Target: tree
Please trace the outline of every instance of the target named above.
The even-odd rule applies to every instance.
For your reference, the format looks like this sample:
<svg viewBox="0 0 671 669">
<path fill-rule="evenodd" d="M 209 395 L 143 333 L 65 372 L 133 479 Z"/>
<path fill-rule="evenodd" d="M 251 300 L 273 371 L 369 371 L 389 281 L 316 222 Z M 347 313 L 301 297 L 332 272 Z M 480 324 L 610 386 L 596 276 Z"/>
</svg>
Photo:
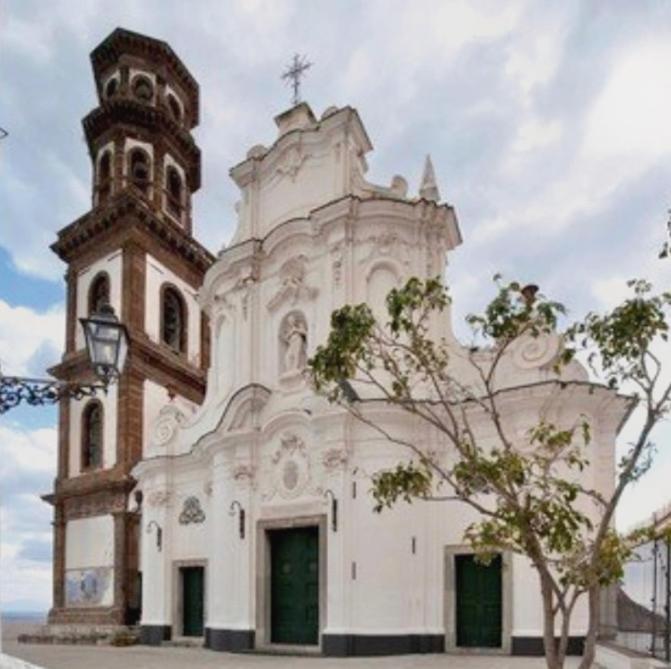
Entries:
<svg viewBox="0 0 671 669">
<path fill-rule="evenodd" d="M 649 282 L 631 281 L 632 295 L 607 314 L 589 313 L 584 319 L 560 330 L 566 314 L 565 307 L 542 296 L 536 287 L 503 282 L 496 276 L 498 292 L 482 314 L 467 317 L 474 341 L 466 348 L 441 335 L 441 320 L 450 300 L 440 278 L 423 281 L 414 277 L 386 297 L 385 323 L 378 321 L 367 304 L 347 305 L 333 312 L 329 337 L 308 363 L 314 388 L 390 441 L 406 449 L 408 459 L 372 476 L 372 491 L 377 513 L 401 501 L 461 501 L 480 512 L 465 533 L 479 560 L 487 564 L 498 551 L 509 550 L 527 557 L 538 574 L 543 604 L 543 637 L 546 661 L 549 669 L 564 667 L 572 616 L 578 601 L 588 598 L 589 623 L 581 669 L 591 666 L 595 654 L 602 588 L 615 583 L 623 576 L 623 565 L 648 531 L 644 529 L 625 537 L 614 529 L 614 513 L 626 487 L 650 467 L 654 450 L 649 436 L 657 423 L 669 412 L 671 388 L 656 350 L 667 342 L 671 292 L 653 296 Z M 578 411 L 567 424 L 549 421 L 541 414 L 522 440 L 508 430 L 500 402 L 512 388 L 502 387 L 498 373 L 506 357 L 523 338 L 535 339 L 560 336 L 563 345 L 554 362 L 557 395 L 570 383 L 562 381 L 562 373 L 578 356 L 586 361 L 594 380 L 586 384 L 589 392 L 617 393 L 628 421 L 635 407 L 642 426 L 617 467 L 616 479 L 602 491 L 584 484 L 581 474 L 588 466 L 592 431 L 589 419 Z M 381 402 L 397 408 L 438 433 L 451 455 L 446 459 L 388 430 L 368 408 Z M 485 443 L 476 424 L 486 420 L 496 436 Z M 455 354 L 471 369 L 471 381 L 465 381 Z"/>
</svg>

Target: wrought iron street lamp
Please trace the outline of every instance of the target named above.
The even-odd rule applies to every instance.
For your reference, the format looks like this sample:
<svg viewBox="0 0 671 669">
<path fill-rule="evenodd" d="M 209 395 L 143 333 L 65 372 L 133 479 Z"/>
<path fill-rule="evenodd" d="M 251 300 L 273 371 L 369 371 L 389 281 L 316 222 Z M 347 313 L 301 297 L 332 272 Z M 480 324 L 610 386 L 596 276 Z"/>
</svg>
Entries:
<svg viewBox="0 0 671 669">
<path fill-rule="evenodd" d="M 88 318 L 79 319 L 84 330 L 87 351 L 95 373 L 101 383 L 87 384 L 46 379 L 5 376 L 0 372 L 0 415 L 23 402 L 34 406 L 57 403 L 61 398 L 79 399 L 96 395 L 99 391 L 106 392 L 109 384 L 117 380 L 123 370 L 128 350 L 128 335 L 126 327 L 119 321 L 110 305 L 104 304 L 99 311 Z"/>
<path fill-rule="evenodd" d="M 108 304 L 103 304 L 98 312 L 94 314 L 89 318 L 81 318 L 80 322 L 84 330 L 88 353 L 95 372 L 105 386 L 118 377 L 123 370 L 128 350 L 128 336 L 126 328 L 117 318 L 112 307 Z"/>
</svg>

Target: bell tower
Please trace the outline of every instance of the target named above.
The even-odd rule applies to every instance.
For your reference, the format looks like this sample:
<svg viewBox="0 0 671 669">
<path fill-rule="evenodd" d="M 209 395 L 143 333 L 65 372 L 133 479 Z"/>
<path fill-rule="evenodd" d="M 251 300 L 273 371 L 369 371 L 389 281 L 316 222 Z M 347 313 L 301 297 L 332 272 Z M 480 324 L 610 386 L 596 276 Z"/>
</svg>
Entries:
<svg viewBox="0 0 671 669">
<path fill-rule="evenodd" d="M 140 590 L 138 525 L 142 499 L 129 499 L 135 483 L 129 472 L 142 457 L 151 426 L 161 407 L 168 399 L 193 410 L 203 401 L 209 357 L 209 326 L 195 299 L 205 273 L 215 258 L 193 238 L 191 198 L 200 186 L 200 151 L 191 133 L 199 118 L 199 89 L 196 80 L 166 42 L 118 28 L 90 53 L 99 105 L 82 120 L 92 167 L 92 207 L 87 213 L 60 231 L 52 248 L 67 265 L 66 349 L 61 361 L 51 372 L 63 381 L 92 380 L 78 321 L 107 301 L 128 328 L 130 340 L 128 360 L 120 380 L 105 394 L 91 400 L 62 400 L 59 409 L 59 439 L 58 470 L 53 493 L 44 497 L 54 506 L 54 586 L 50 623 L 99 626 L 133 624 L 140 616 Z"/>
</svg>

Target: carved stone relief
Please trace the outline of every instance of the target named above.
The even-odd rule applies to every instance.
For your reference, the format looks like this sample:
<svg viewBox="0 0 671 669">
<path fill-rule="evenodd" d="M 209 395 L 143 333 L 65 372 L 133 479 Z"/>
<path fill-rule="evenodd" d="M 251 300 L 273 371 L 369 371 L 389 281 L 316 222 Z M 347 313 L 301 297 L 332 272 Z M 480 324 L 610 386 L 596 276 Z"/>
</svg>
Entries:
<svg viewBox="0 0 671 669">
<path fill-rule="evenodd" d="M 392 257 L 407 266 L 410 266 L 410 256 L 412 249 L 411 245 L 402 239 L 394 232 L 386 232 L 381 234 L 371 236 L 362 240 L 361 244 L 368 244 L 369 248 L 368 253 L 360 259 L 360 264 L 366 263 L 375 257 Z"/>
<path fill-rule="evenodd" d="M 287 176 L 294 182 L 303 164 L 311 157 L 310 154 L 305 153 L 302 146 L 299 144 L 291 147 L 285 152 L 281 159 L 280 163 L 275 170 L 280 177 Z"/>
<path fill-rule="evenodd" d="M 249 464 L 238 464 L 233 467 L 232 474 L 234 480 L 239 481 L 252 481 L 254 478 L 255 470 L 253 466 Z"/>
<path fill-rule="evenodd" d="M 318 293 L 318 289 L 307 285 L 305 280 L 307 259 L 304 255 L 300 255 L 285 262 L 280 269 L 279 274 L 280 286 L 271 299 L 268 301 L 267 306 L 269 310 L 273 311 L 286 301 L 296 304 L 299 299 L 310 300 L 315 298 Z"/>
<path fill-rule="evenodd" d="M 151 507 L 156 507 L 167 506 L 170 501 L 171 497 L 171 492 L 167 490 L 154 490 L 147 496 L 146 501 L 147 505 Z"/>
<path fill-rule="evenodd" d="M 339 287 L 342 281 L 343 265 L 344 260 L 342 243 L 337 243 L 332 246 L 330 250 L 331 255 L 332 281 L 334 287 Z"/>
<path fill-rule="evenodd" d="M 294 499 L 303 493 L 311 481 L 310 462 L 304 442 L 294 434 L 287 433 L 281 437 L 280 445 L 271 458 L 272 472 L 272 489 L 266 492 L 264 498 L 269 499 L 277 494 L 284 499 Z"/>
<path fill-rule="evenodd" d="M 253 275 L 247 275 L 237 281 L 234 287 L 235 290 L 241 293 L 240 300 L 242 315 L 244 320 L 248 319 L 249 307 L 254 287 L 256 284 L 256 277 Z"/>
<path fill-rule="evenodd" d="M 181 425 L 183 425 L 187 418 L 185 414 L 175 404 L 168 404 L 160 410 L 157 418 L 154 423 L 151 439 L 151 445 L 159 447 L 163 447 L 171 441 L 176 435 Z"/>
<path fill-rule="evenodd" d="M 555 334 L 542 334 L 537 337 L 529 335 L 522 337 L 517 343 L 512 354 L 515 365 L 520 368 L 528 370 L 537 368 L 548 367 L 555 362 L 561 352 L 562 346 L 561 338 Z"/>
<path fill-rule="evenodd" d="M 205 514 L 198 498 L 194 496 L 190 496 L 185 499 L 181 512 L 179 516 L 178 520 L 181 525 L 187 525 L 192 523 L 197 524 L 205 522 Z"/>
<path fill-rule="evenodd" d="M 324 469 L 328 472 L 333 472 L 340 469 L 344 469 L 345 466 L 348 460 L 348 453 L 343 449 L 334 448 L 324 451 L 322 458 L 322 462 Z"/>
</svg>

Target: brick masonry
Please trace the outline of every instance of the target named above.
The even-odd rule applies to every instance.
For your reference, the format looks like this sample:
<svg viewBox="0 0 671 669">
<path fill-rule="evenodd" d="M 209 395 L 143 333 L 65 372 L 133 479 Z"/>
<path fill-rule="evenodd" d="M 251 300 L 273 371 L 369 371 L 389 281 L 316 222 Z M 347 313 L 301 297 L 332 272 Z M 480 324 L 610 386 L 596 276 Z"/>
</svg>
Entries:
<svg viewBox="0 0 671 669">
<path fill-rule="evenodd" d="M 204 398 L 208 350 L 195 365 L 148 338 L 145 330 L 146 262 L 148 253 L 196 291 L 214 257 L 191 236 L 190 196 L 200 186 L 200 153 L 190 133 L 198 118 L 198 87 L 185 68 L 166 43 L 123 30 L 115 30 L 91 55 L 99 93 L 102 79 L 111 68 L 121 66 L 121 84 L 118 96 L 104 100 L 82 121 L 93 162 L 99 149 L 112 141 L 114 149 L 111 196 L 61 231 L 51 248 L 69 265 L 65 276 L 67 297 L 66 347 L 62 361 L 51 373 L 66 381 L 92 381 L 92 375 L 85 352 L 76 350 L 77 306 L 77 275 L 92 263 L 120 249 L 122 256 L 122 276 L 121 319 L 128 328 L 130 340 L 128 361 L 118 387 L 116 464 L 108 469 L 90 471 L 70 478 L 70 402 L 60 402 L 58 470 L 53 493 L 44 498 L 54 506 L 53 605 L 48 617 L 51 625 L 119 626 L 137 621 L 139 613 L 139 515 L 128 511 L 128 497 L 135 484 L 129 473 L 141 458 L 143 449 L 143 385 L 148 378 L 197 403 Z M 107 607 L 65 607 L 66 523 L 71 520 L 110 514 L 114 516 L 114 605 Z M 154 145 L 153 198 L 149 201 L 125 177 L 123 147 L 127 137 Z M 167 151 L 184 166 L 188 189 L 181 226 L 162 212 L 163 195 L 161 158 Z M 129 66 L 157 72 L 158 106 L 139 103 L 130 97 L 128 81 Z M 185 127 L 178 126 L 165 110 L 163 94 L 167 79 L 175 90 L 185 91 Z M 203 316 L 202 346 L 209 347 L 207 320 Z M 96 178 L 91 181 L 96 202 Z"/>
</svg>

